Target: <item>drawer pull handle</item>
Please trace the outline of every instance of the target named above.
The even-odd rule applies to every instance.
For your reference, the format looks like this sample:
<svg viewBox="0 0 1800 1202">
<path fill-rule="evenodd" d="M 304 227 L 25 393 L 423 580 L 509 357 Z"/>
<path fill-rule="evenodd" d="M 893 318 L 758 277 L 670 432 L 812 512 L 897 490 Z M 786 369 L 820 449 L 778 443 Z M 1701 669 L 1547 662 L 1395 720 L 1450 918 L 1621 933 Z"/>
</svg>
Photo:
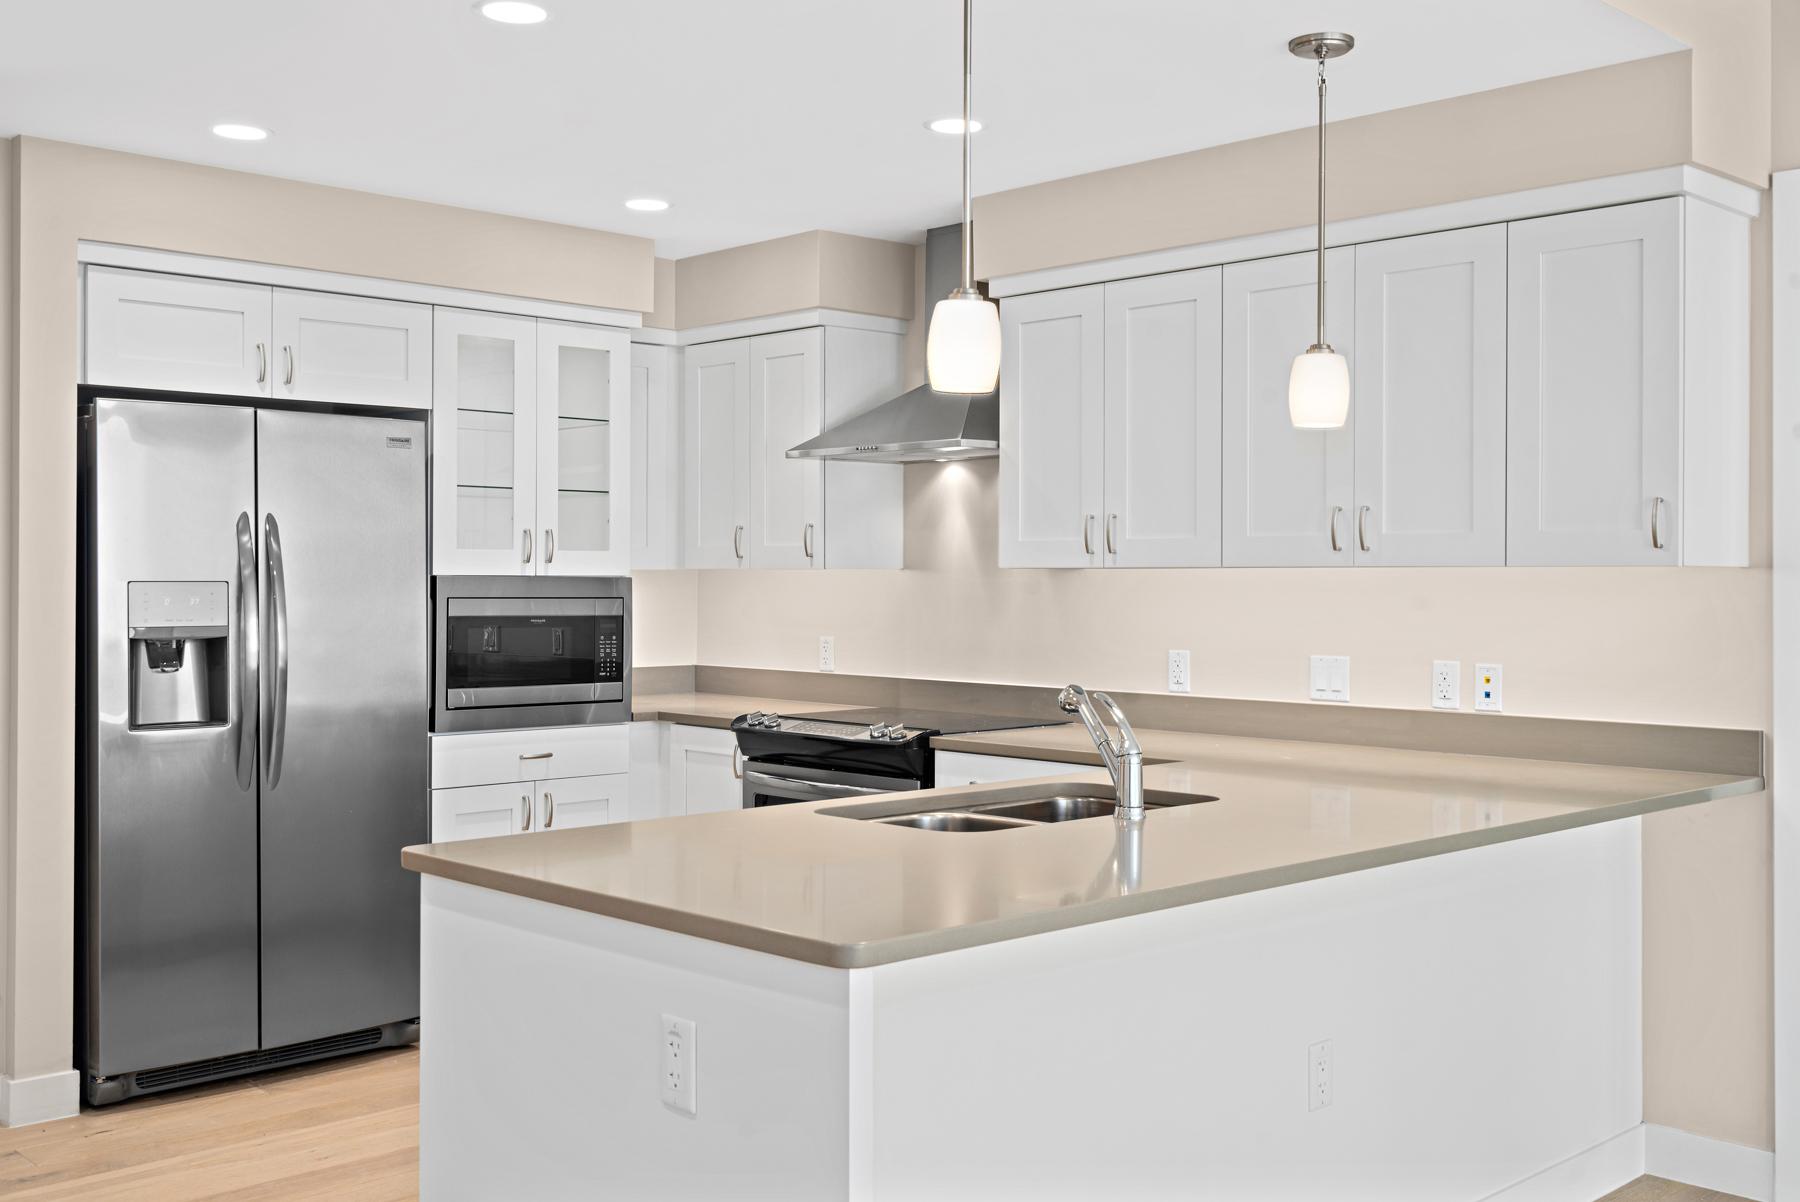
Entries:
<svg viewBox="0 0 1800 1202">
<path fill-rule="evenodd" d="M 521 753 L 518 758 L 522 761 L 528 761 L 545 760 L 553 758 L 554 752 L 547 751 L 538 753 Z"/>
</svg>

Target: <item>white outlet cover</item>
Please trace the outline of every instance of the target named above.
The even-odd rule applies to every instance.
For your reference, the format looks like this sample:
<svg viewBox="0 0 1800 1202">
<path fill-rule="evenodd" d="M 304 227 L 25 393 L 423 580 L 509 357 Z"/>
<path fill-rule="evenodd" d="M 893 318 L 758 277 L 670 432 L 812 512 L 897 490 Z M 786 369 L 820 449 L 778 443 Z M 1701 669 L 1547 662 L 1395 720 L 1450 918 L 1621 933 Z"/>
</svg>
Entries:
<svg viewBox="0 0 1800 1202">
<path fill-rule="evenodd" d="M 661 1100 L 671 1109 L 690 1116 L 697 1115 L 696 1095 L 697 1090 L 696 1024 L 691 1020 L 665 1014 L 661 1018 Z"/>
<path fill-rule="evenodd" d="M 835 672 L 835 640 L 833 635 L 821 635 L 819 641 L 819 671 L 824 672 Z"/>
<path fill-rule="evenodd" d="M 1191 693 L 1191 656 L 1188 650 L 1177 650 L 1171 649 L 1168 653 L 1168 691 L 1175 693 Z"/>
<path fill-rule="evenodd" d="M 1431 681 L 1430 702 L 1433 708 L 1452 710 L 1460 710 L 1460 686 L 1461 676 L 1460 661 L 1440 661 L 1433 661 Z"/>
<path fill-rule="evenodd" d="M 1332 1102 L 1333 1087 L 1332 1078 L 1332 1045 L 1330 1040 L 1323 1040 L 1308 1046 L 1308 1111 L 1316 1111 L 1330 1106 Z"/>
<path fill-rule="evenodd" d="M 1475 668 L 1475 692 L 1474 709 L 1481 712 L 1501 712 L 1503 708 L 1502 677 L 1502 665 L 1490 663 L 1476 663 Z"/>
<path fill-rule="evenodd" d="M 1349 699 L 1350 656 L 1315 655 L 1310 657 L 1310 695 L 1313 700 L 1347 703 Z"/>
</svg>

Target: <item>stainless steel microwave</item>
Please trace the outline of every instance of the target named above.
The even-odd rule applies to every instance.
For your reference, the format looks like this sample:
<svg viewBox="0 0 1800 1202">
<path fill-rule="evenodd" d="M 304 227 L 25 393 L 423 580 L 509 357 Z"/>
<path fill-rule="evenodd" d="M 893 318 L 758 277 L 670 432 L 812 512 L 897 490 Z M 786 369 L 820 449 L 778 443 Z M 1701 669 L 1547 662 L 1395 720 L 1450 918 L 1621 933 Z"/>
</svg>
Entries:
<svg viewBox="0 0 1800 1202">
<path fill-rule="evenodd" d="M 434 578 L 434 697 L 432 729 L 440 732 L 625 722 L 630 720 L 631 618 L 630 579 L 614 577 L 441 576 Z"/>
</svg>

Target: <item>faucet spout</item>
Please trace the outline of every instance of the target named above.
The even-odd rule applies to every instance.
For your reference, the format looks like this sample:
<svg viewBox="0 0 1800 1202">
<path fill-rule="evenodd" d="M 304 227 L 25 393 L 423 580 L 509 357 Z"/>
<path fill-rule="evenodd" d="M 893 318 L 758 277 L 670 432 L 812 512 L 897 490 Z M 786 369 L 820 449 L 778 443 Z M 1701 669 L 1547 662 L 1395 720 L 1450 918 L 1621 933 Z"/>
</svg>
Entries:
<svg viewBox="0 0 1800 1202">
<path fill-rule="evenodd" d="M 1119 706 L 1105 692 L 1090 693 L 1079 685 L 1069 684 L 1057 697 L 1060 708 L 1081 718 L 1113 779 L 1117 806 L 1114 814 L 1122 821 L 1141 821 L 1144 815 L 1142 750 L 1129 723 Z M 1117 729 L 1117 736 L 1109 734 L 1096 707 L 1096 703 L 1106 708 Z"/>
</svg>

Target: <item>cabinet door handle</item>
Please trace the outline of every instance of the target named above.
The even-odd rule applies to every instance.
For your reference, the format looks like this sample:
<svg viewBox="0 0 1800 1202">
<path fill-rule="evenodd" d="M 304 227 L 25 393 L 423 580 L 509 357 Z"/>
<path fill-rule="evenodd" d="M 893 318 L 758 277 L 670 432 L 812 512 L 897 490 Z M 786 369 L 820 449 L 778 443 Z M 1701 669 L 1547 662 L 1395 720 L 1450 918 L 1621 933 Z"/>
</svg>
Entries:
<svg viewBox="0 0 1800 1202">
<path fill-rule="evenodd" d="M 743 525 L 736 525 L 734 528 L 733 543 L 735 556 L 739 561 L 743 561 L 744 555 L 742 545 Z"/>
<path fill-rule="evenodd" d="M 552 528 L 545 528 L 543 532 L 545 547 L 544 563 L 548 564 L 553 563 L 555 552 L 554 532 Z"/>
<path fill-rule="evenodd" d="M 814 558 L 813 539 L 814 523 L 806 523 L 803 532 L 803 547 L 806 558 L 810 560 Z"/>
<path fill-rule="evenodd" d="M 1665 549 L 1660 530 L 1660 520 L 1663 507 L 1665 503 L 1663 497 L 1653 497 L 1651 509 L 1651 537 L 1653 549 Z"/>
<path fill-rule="evenodd" d="M 292 386 L 294 381 L 295 363 L 295 357 L 291 345 L 284 345 L 285 370 L 284 381 L 284 386 Z"/>
<path fill-rule="evenodd" d="M 530 832 L 532 819 L 530 794 L 521 795 L 521 832 Z"/>
<path fill-rule="evenodd" d="M 1094 553 L 1093 549 L 1092 532 L 1094 514 L 1085 514 L 1083 525 L 1083 537 L 1084 553 L 1090 556 Z"/>
<path fill-rule="evenodd" d="M 259 386 L 267 381 L 268 363 L 267 347 L 265 343 L 259 341 L 255 345 L 258 356 L 259 365 L 256 382 Z"/>
<path fill-rule="evenodd" d="M 741 756 L 741 750 L 734 745 L 731 755 L 731 768 L 734 779 L 743 780 L 743 762 Z"/>
<path fill-rule="evenodd" d="M 552 828 L 554 821 L 554 812 L 555 806 L 553 794 L 546 790 L 543 795 L 546 803 L 546 810 L 543 825 L 543 829 L 547 830 Z"/>
<path fill-rule="evenodd" d="M 1106 549 L 1109 554 L 1117 554 L 1116 537 L 1117 513 L 1108 514 L 1106 530 Z"/>
<path fill-rule="evenodd" d="M 554 752 L 547 751 L 538 753 L 521 753 L 518 758 L 522 761 L 533 761 L 546 760 L 553 758 Z"/>
<path fill-rule="evenodd" d="M 530 563 L 533 555 L 533 534 L 531 528 L 522 528 L 522 563 Z"/>
<path fill-rule="evenodd" d="M 1338 532 L 1338 519 L 1343 510 L 1343 506 L 1333 506 L 1330 515 L 1329 528 L 1331 548 L 1333 552 L 1340 552 L 1341 548 Z"/>
<path fill-rule="evenodd" d="M 1371 550 L 1367 539 L 1366 520 L 1370 512 L 1370 506 L 1364 505 L 1359 507 L 1357 525 L 1358 544 L 1360 551 L 1366 553 Z"/>
</svg>

